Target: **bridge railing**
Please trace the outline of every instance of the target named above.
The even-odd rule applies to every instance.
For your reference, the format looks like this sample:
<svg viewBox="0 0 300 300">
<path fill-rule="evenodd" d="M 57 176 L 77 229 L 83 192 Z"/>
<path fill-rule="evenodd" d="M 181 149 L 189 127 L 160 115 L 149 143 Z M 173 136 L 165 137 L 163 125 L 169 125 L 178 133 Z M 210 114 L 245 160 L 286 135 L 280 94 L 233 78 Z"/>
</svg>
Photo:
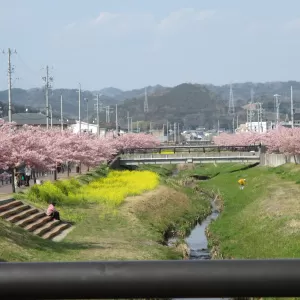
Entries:
<svg viewBox="0 0 300 300">
<path fill-rule="evenodd" d="M 200 298 L 269 297 L 300 297 L 300 259 L 294 260 L 228 260 L 192 261 L 118 261 L 45 263 L 0 263 L 0 299 L 111 299 L 148 298 Z"/>
<path fill-rule="evenodd" d="M 258 156 L 258 152 L 205 152 L 204 153 L 198 152 L 182 152 L 180 153 L 163 154 L 151 153 L 142 153 L 124 154 L 120 155 L 121 159 L 132 158 L 184 158 L 194 157 L 193 158 L 201 157 L 205 158 L 206 157 L 241 157 Z"/>
<path fill-rule="evenodd" d="M 204 152 L 202 153 L 209 152 L 222 152 L 226 151 L 235 152 L 252 152 L 250 151 L 258 152 L 259 150 L 259 146 L 223 146 L 208 145 L 204 146 L 178 146 L 174 147 L 170 146 L 163 146 L 151 148 L 141 148 L 129 149 L 125 149 L 121 151 L 121 154 L 147 153 L 163 153 L 164 151 L 176 153 L 189 152 L 187 153 L 196 152 Z"/>
</svg>

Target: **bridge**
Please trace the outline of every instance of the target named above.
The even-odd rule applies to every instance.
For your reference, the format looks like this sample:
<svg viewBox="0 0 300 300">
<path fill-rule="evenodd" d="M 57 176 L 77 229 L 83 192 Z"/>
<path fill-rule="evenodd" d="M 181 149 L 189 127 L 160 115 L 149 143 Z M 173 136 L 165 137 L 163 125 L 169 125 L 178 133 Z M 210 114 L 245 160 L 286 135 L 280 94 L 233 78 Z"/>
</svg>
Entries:
<svg viewBox="0 0 300 300">
<path fill-rule="evenodd" d="M 260 162 L 260 150 L 258 146 L 233 146 L 227 147 L 207 145 L 202 147 L 196 146 L 180 146 L 174 147 L 166 146 L 154 148 L 126 149 L 128 150 L 121 152 L 116 160 L 119 166 L 123 166 L 147 164 L 181 164 L 192 163 L 196 164 L 211 163 L 243 163 L 247 164 L 258 163 Z"/>
</svg>

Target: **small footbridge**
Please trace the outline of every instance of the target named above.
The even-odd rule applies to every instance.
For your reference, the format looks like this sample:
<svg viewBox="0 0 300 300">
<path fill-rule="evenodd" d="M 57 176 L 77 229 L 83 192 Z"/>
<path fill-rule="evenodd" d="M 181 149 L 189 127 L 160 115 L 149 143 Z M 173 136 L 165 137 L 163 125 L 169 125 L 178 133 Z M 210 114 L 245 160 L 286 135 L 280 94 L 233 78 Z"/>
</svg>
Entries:
<svg viewBox="0 0 300 300">
<path fill-rule="evenodd" d="M 247 164 L 258 163 L 260 162 L 260 150 L 259 146 L 224 146 L 207 145 L 203 146 L 164 146 L 153 148 L 144 148 L 128 149 L 119 154 L 117 158 L 113 161 L 120 166 L 125 166 L 147 164 L 179 164 L 192 163 L 196 164 L 211 163 L 243 163 Z"/>
</svg>

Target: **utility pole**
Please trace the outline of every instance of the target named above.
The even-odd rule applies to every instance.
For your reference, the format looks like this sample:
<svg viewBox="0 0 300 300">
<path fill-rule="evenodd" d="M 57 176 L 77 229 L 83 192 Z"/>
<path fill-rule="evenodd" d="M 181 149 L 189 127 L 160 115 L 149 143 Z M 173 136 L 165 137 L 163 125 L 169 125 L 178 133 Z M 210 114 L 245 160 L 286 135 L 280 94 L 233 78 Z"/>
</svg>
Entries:
<svg viewBox="0 0 300 300">
<path fill-rule="evenodd" d="M 51 126 L 51 130 L 53 126 L 53 115 L 52 108 L 51 104 L 49 105 L 50 109 L 50 114 Z"/>
<path fill-rule="evenodd" d="M 79 82 L 78 97 L 78 102 L 79 108 L 77 109 L 79 109 L 78 113 L 79 129 L 79 134 L 81 134 L 81 85 Z"/>
<path fill-rule="evenodd" d="M 136 124 L 137 128 L 136 126 L 137 130 L 137 134 L 138 133 L 140 132 L 139 127 L 139 122 L 138 120 Z"/>
<path fill-rule="evenodd" d="M 97 102 L 96 103 L 97 119 L 97 134 L 99 137 L 100 133 L 100 129 L 99 125 L 100 127 L 99 121 L 100 123 L 99 116 L 99 94 L 97 94 L 96 99 Z"/>
<path fill-rule="evenodd" d="M 11 97 L 12 91 L 12 75 L 13 69 L 11 65 L 11 59 L 12 51 L 9 47 L 7 52 L 8 58 L 8 74 L 7 72 L 8 79 L 8 121 L 11 122 L 12 122 L 12 95 Z M 12 53 L 16 53 L 16 51 L 15 51 Z M 3 53 L 4 54 L 5 54 L 4 50 Z"/>
<path fill-rule="evenodd" d="M 169 141 L 169 123 L 167 119 L 167 144 Z"/>
<path fill-rule="evenodd" d="M 89 111 L 88 98 L 84 98 L 85 102 L 86 100 L 87 108 L 87 131 L 89 134 Z"/>
<path fill-rule="evenodd" d="M 118 104 L 116 104 L 116 133 L 118 134 L 119 133 L 118 122 Z"/>
<path fill-rule="evenodd" d="M 253 127 L 253 120 L 254 112 L 253 107 L 255 104 L 251 102 L 248 106 L 247 111 L 247 123 L 250 123 L 250 130 L 252 133 Z"/>
<path fill-rule="evenodd" d="M 276 123 L 278 127 L 279 121 L 279 108 L 280 104 L 279 99 L 280 95 L 276 94 L 277 95 L 274 95 L 275 100 L 276 112 Z"/>
<path fill-rule="evenodd" d="M 129 131 L 133 132 L 133 120 L 131 116 L 130 119 L 131 125 L 130 123 L 131 130 Z"/>
<path fill-rule="evenodd" d="M 127 111 L 127 126 L 128 134 L 130 131 L 130 122 L 129 111 Z"/>
<path fill-rule="evenodd" d="M 177 129 L 176 131 L 177 127 L 177 125 L 178 124 L 174 123 L 174 142 L 176 145 L 177 139 Z"/>
<path fill-rule="evenodd" d="M 46 87 L 45 91 L 46 95 L 45 93 L 46 101 L 46 117 L 47 119 L 46 118 L 47 130 L 49 127 L 49 89 L 48 91 L 49 85 L 49 69 L 47 65 L 46 67 Z"/>
<path fill-rule="evenodd" d="M 144 108 L 144 113 L 147 113 L 149 109 L 148 106 L 148 99 L 147 90 L 147 86 L 145 89 L 145 93 Z"/>
<path fill-rule="evenodd" d="M 220 132 L 220 123 L 218 119 L 217 126 L 217 133 L 219 136 Z"/>
<path fill-rule="evenodd" d="M 232 122 L 232 131 L 234 134 L 235 130 L 235 118 L 233 115 Z"/>
<path fill-rule="evenodd" d="M 63 123 L 64 125 L 63 118 L 63 97 L 61 94 L 60 100 L 60 104 L 61 108 L 60 106 L 61 114 L 61 130 L 63 133 Z"/>
<path fill-rule="evenodd" d="M 294 128 L 294 112 L 293 97 L 293 88 L 291 85 L 291 127 Z"/>
<path fill-rule="evenodd" d="M 262 123 L 263 115 L 262 103 L 260 101 L 259 105 L 259 109 L 260 119 L 260 123 L 261 131 L 263 134 L 263 127 Z"/>
<path fill-rule="evenodd" d="M 105 109 L 106 107 L 106 123 L 110 123 L 110 106 L 106 106 Z"/>
<path fill-rule="evenodd" d="M 13 53 L 10 48 L 9 47 L 7 52 L 8 58 L 8 71 L 7 75 L 8 81 L 8 121 L 11 122 L 12 122 L 12 95 L 11 97 L 12 91 L 12 78 L 13 69 L 11 63 L 11 55 L 14 53 L 17 53 L 15 49 Z M 5 54 L 5 52 L 3 49 L 3 54 Z"/>
<path fill-rule="evenodd" d="M 233 96 L 232 84 L 230 84 L 229 100 L 228 110 L 228 114 L 230 115 L 234 115 L 235 113 L 234 97 Z"/>
<path fill-rule="evenodd" d="M 49 76 L 49 67 L 47 64 L 46 69 L 46 76 L 42 78 L 45 82 L 45 90 L 46 108 L 46 124 L 48 130 L 49 128 L 49 88 L 51 88 L 51 82 L 53 81 L 53 77 Z"/>
<path fill-rule="evenodd" d="M 237 114 L 236 119 L 236 127 L 238 130 L 239 124 L 239 118 Z"/>
<path fill-rule="evenodd" d="M 260 132 L 260 128 L 261 130 L 260 125 L 260 109 L 259 111 L 260 106 L 259 108 L 259 103 L 256 104 L 258 105 L 257 112 L 257 125 L 258 129 L 257 127 L 259 134 Z"/>
<path fill-rule="evenodd" d="M 8 103 L 9 105 L 8 110 L 8 114 L 9 122 L 12 122 L 12 118 L 11 101 L 11 91 L 12 87 L 11 80 L 11 72 L 12 74 L 11 67 L 11 50 L 9 47 L 8 52 Z"/>
<path fill-rule="evenodd" d="M 152 132 L 152 122 L 150 120 L 150 128 L 149 129 L 151 135 Z"/>
<path fill-rule="evenodd" d="M 247 128 L 248 130 L 252 132 L 253 128 L 252 129 L 253 125 L 252 122 L 253 124 L 254 108 L 253 110 L 254 104 L 256 107 L 256 105 L 253 101 L 254 97 L 254 93 L 252 87 L 251 89 L 251 93 L 250 91 L 251 97 L 250 103 L 247 106 Z M 250 130 L 249 129 L 250 126 Z"/>
</svg>

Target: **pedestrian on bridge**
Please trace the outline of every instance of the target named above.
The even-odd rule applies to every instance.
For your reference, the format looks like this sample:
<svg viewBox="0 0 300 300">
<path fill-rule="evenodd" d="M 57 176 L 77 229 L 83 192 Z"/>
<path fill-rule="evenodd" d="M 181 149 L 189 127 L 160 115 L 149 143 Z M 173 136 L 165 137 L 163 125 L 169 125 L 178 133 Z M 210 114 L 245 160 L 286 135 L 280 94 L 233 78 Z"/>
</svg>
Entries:
<svg viewBox="0 0 300 300">
<path fill-rule="evenodd" d="M 243 190 L 245 186 L 246 182 L 246 179 L 242 178 L 238 180 L 239 186 L 241 191 L 242 190 Z"/>
</svg>

